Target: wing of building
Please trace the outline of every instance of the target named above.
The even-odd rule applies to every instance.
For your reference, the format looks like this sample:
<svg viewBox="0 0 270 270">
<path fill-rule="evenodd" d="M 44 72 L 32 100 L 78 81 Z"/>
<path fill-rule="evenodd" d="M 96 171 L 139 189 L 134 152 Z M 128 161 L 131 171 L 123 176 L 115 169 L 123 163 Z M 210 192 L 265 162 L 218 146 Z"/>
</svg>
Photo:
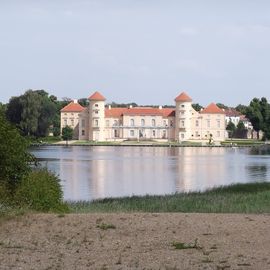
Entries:
<svg viewBox="0 0 270 270">
<path fill-rule="evenodd" d="M 75 100 L 61 110 L 61 130 L 66 125 L 71 126 L 74 130 L 74 138 L 81 140 L 100 141 L 129 140 L 150 140 L 188 141 L 192 140 L 196 141 L 207 140 L 211 138 L 216 141 L 223 141 L 226 137 L 226 130 L 225 115 L 224 111 L 216 106 L 216 104 L 212 103 L 200 112 L 195 111 L 192 106 L 192 100 L 184 91 L 175 98 L 175 108 L 135 107 L 112 108 L 105 105 L 105 97 L 97 91 L 89 97 L 89 107 L 83 107 Z"/>
</svg>

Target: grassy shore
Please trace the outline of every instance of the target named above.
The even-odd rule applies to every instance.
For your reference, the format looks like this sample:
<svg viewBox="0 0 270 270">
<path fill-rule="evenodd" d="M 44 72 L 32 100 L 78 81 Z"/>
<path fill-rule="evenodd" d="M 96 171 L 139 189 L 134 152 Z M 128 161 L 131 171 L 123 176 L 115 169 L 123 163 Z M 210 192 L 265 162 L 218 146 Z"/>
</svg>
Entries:
<svg viewBox="0 0 270 270">
<path fill-rule="evenodd" d="M 270 213 L 270 183 L 261 183 L 239 184 L 213 189 L 205 192 L 187 193 L 180 193 L 171 195 L 159 196 L 137 196 L 121 198 L 110 198 L 88 202 L 82 201 L 68 204 L 72 212 L 77 213 L 106 212 L 180 212 L 215 213 Z"/>
</svg>

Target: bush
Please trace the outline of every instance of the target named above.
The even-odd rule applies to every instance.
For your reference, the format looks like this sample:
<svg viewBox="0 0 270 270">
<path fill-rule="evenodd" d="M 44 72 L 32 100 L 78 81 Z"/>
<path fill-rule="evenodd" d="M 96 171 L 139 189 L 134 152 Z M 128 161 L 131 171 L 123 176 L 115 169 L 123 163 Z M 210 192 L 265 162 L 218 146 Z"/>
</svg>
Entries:
<svg viewBox="0 0 270 270">
<path fill-rule="evenodd" d="M 52 173 L 45 169 L 38 169 L 40 170 L 35 170 L 29 173 L 29 175 L 24 177 L 21 182 L 16 191 L 15 198 L 15 202 L 22 207 L 26 207 L 33 210 L 42 211 L 49 212 L 47 211 L 60 212 L 68 212 L 68 207 L 63 201 L 63 193 L 61 187 L 59 178 Z"/>
<path fill-rule="evenodd" d="M 29 163 L 34 161 L 34 157 L 29 154 L 28 149 L 28 143 L 10 123 L 8 123 L 4 116 L 0 112 L 0 185 L 5 187 L 10 194 L 13 194 L 24 176 L 27 175 L 30 170 Z"/>
</svg>

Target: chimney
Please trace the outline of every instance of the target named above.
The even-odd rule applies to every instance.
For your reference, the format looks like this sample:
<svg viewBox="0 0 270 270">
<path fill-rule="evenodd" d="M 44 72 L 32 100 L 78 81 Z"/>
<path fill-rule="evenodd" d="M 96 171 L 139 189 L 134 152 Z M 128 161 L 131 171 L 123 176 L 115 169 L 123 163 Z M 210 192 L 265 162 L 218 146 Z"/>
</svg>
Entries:
<svg viewBox="0 0 270 270">
<path fill-rule="evenodd" d="M 76 99 L 73 100 L 74 103 L 78 103 L 78 100 Z"/>
<path fill-rule="evenodd" d="M 159 107 L 159 110 L 163 109 L 162 108 L 161 104 Z"/>
</svg>

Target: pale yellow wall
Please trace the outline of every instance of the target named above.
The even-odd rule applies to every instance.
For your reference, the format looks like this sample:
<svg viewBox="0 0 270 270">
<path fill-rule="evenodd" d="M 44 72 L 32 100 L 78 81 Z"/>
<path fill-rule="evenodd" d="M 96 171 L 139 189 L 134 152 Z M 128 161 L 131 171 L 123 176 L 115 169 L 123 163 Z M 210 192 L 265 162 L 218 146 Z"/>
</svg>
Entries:
<svg viewBox="0 0 270 270">
<path fill-rule="evenodd" d="M 89 104 L 89 119 L 88 123 L 89 127 L 89 135 L 88 139 L 91 141 L 104 141 L 105 139 L 105 105 L 104 101 L 90 101 Z"/>
<path fill-rule="evenodd" d="M 89 118 L 88 114 L 89 110 L 88 108 L 83 111 L 83 112 L 79 114 L 79 140 L 88 140 L 89 136 Z"/>
<path fill-rule="evenodd" d="M 226 133 L 225 126 L 226 128 L 225 119 L 225 115 L 223 114 L 198 114 L 192 119 L 191 132 L 191 138 L 189 139 L 200 140 L 206 140 L 210 138 L 210 134 L 212 134 L 213 135 L 213 139 L 217 141 L 221 141 L 225 140 Z"/>
<path fill-rule="evenodd" d="M 66 126 L 69 126 L 74 129 L 74 132 L 73 137 L 76 139 L 78 139 L 79 135 L 79 113 L 77 112 L 61 112 L 60 130 L 62 134 L 62 128 Z"/>
</svg>

